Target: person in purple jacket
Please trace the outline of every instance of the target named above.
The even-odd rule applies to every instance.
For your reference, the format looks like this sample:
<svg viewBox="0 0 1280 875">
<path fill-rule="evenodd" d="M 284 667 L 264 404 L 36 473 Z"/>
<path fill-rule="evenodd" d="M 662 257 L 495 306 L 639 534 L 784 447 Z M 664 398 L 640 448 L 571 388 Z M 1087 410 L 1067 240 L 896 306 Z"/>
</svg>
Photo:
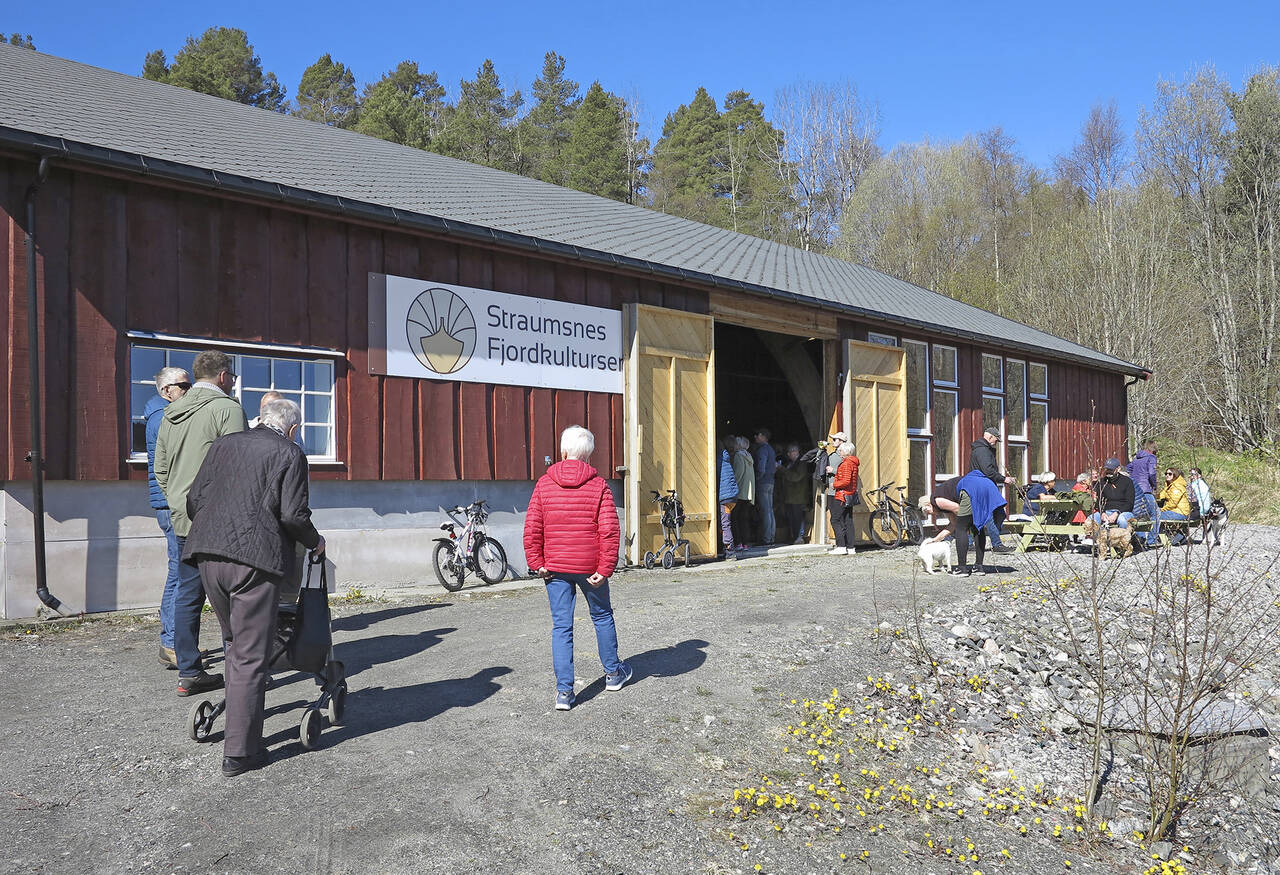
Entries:
<svg viewBox="0 0 1280 875">
<path fill-rule="evenodd" d="M 1157 480 L 1158 465 L 1156 456 L 1157 448 L 1155 441 L 1149 438 L 1143 441 L 1141 449 L 1125 468 L 1134 485 L 1135 500 L 1134 511 L 1141 507 L 1145 508 L 1148 517 L 1153 521 L 1152 528 L 1147 537 L 1146 542 L 1150 547 L 1158 543 L 1159 525 L 1159 513 L 1155 495 L 1158 489 Z"/>
</svg>

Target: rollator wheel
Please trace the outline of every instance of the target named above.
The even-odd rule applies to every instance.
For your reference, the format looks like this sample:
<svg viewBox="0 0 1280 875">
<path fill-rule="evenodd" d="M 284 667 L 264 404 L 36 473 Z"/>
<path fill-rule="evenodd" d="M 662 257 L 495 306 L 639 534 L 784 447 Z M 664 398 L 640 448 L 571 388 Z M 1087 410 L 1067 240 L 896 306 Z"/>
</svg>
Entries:
<svg viewBox="0 0 1280 875">
<path fill-rule="evenodd" d="M 669 570 L 674 566 L 674 549 L 669 549 L 662 552 L 661 564 L 664 569 Z"/>
<path fill-rule="evenodd" d="M 321 730 L 321 715 L 317 709 L 309 707 L 303 712 L 299 728 L 299 736 L 303 749 L 312 750 L 317 747 Z"/>
<path fill-rule="evenodd" d="M 646 551 L 643 557 L 643 564 L 646 569 L 654 569 L 657 558 L 656 554 L 651 551 Z"/>
<path fill-rule="evenodd" d="M 188 714 L 187 726 L 189 738 L 197 742 L 206 742 L 211 734 L 215 720 L 215 705 L 209 700 L 201 700 L 193 705 Z"/>
<path fill-rule="evenodd" d="M 342 723 L 345 710 L 345 701 L 347 694 L 347 685 L 345 680 L 339 683 L 331 695 L 327 708 L 327 714 L 330 723 L 336 725 Z"/>
</svg>

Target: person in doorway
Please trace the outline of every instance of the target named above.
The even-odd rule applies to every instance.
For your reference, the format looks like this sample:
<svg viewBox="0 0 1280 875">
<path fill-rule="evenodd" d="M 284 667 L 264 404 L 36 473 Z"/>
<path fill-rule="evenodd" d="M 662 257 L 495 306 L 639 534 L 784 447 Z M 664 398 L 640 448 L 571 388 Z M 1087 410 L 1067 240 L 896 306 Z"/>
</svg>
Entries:
<svg viewBox="0 0 1280 875">
<path fill-rule="evenodd" d="M 1157 496 L 1160 509 L 1158 517 L 1160 521 L 1186 521 L 1190 519 L 1191 507 L 1187 483 L 1180 469 L 1171 467 L 1164 471 L 1165 484 Z M 1180 527 L 1172 543 L 1173 547 L 1185 543 L 1186 536 Z M 1148 544 L 1153 546 L 1157 543 L 1148 538 Z"/>
<path fill-rule="evenodd" d="M 605 673 L 605 690 L 617 691 L 634 676 L 632 668 L 619 659 L 616 627 L 608 583 L 617 566 L 621 528 L 610 487 L 588 462 L 595 448 L 594 435 L 576 424 L 564 430 L 561 437 L 561 459 L 538 480 L 530 500 L 525 523 L 523 541 L 528 563 L 545 582 L 552 618 L 552 654 L 556 688 L 555 710 L 569 711 L 575 703 L 573 642 L 574 610 L 578 590 L 586 597 L 596 636 L 598 654 Z"/>
<path fill-rule="evenodd" d="M 778 472 L 777 477 L 781 484 L 779 491 L 792 543 L 797 544 L 803 543 L 806 539 L 805 522 L 807 507 L 810 501 L 810 477 L 806 462 L 801 461 L 799 444 L 793 443 L 787 446 L 785 460 Z"/>
<path fill-rule="evenodd" d="M 1135 488 L 1132 479 L 1124 474 L 1119 458 L 1112 457 L 1105 462 L 1103 474 L 1095 485 L 1095 511 L 1090 518 L 1097 524 L 1105 526 L 1118 526 L 1126 529 L 1133 518 L 1134 492 Z"/>
<path fill-rule="evenodd" d="M 718 499 L 722 540 L 724 545 L 726 559 L 736 559 L 737 555 L 731 527 L 731 513 L 736 503 L 738 491 L 739 491 L 730 456 L 731 452 L 736 452 L 736 438 L 732 436 L 723 439 L 720 451 L 718 482 Z"/>
<path fill-rule="evenodd" d="M 1136 519 L 1152 519 L 1153 524 L 1147 540 L 1148 544 L 1152 544 L 1158 539 L 1159 525 L 1159 514 L 1156 494 L 1161 486 L 1157 476 L 1158 464 L 1156 455 L 1157 447 L 1154 440 L 1148 439 L 1143 441 L 1142 448 L 1123 469 L 1133 483 L 1135 504 L 1132 510 Z"/>
<path fill-rule="evenodd" d="M 191 387 L 191 378 L 185 370 L 175 367 L 164 367 L 155 377 L 156 395 L 149 399 L 144 409 L 146 444 L 147 448 L 149 500 L 158 524 L 166 539 L 167 551 L 167 571 L 160 604 L 160 633 L 159 662 L 169 669 L 177 669 L 178 665 L 174 647 L 174 601 L 178 585 L 181 553 L 172 524 L 171 512 L 163 491 L 156 479 L 154 470 L 156 443 L 164 411 L 169 404 L 181 398 Z"/>
<path fill-rule="evenodd" d="M 738 490 L 737 500 L 731 515 L 732 527 L 737 551 L 746 550 L 751 537 L 754 513 L 755 487 L 754 460 L 749 450 L 750 445 L 746 437 L 738 436 L 734 438 L 734 449 L 731 459 Z"/>
<path fill-rule="evenodd" d="M 829 551 L 829 555 L 852 555 L 856 553 L 853 537 L 853 512 L 857 499 L 859 462 L 853 443 L 845 441 L 836 449 L 836 456 L 839 460 L 833 479 L 833 502 L 829 508 L 832 526 L 835 536 L 835 546 Z"/>
<path fill-rule="evenodd" d="M 779 466 L 777 454 L 770 442 L 772 433 L 766 428 L 758 428 L 753 435 L 754 444 L 752 451 L 756 484 L 755 495 L 761 541 L 766 546 L 774 545 L 776 534 L 776 522 L 773 503 L 776 472 Z"/>
<path fill-rule="evenodd" d="M 192 369 L 196 382 L 184 396 L 167 407 L 157 437 L 154 469 L 157 482 L 165 494 L 180 550 L 184 556 L 191 522 L 187 512 L 187 495 L 210 447 L 217 438 L 246 430 L 247 422 L 242 406 L 230 396 L 236 380 L 232 357 L 220 351 L 206 349 L 195 357 Z M 223 687 L 223 676 L 205 672 L 199 647 L 200 616 L 206 599 L 198 569 L 185 560 L 180 566 L 174 601 L 174 643 L 179 675 L 177 692 L 179 696 L 187 696 Z"/>
<path fill-rule="evenodd" d="M 1000 440 L 1000 429 L 993 427 L 987 427 L 981 437 L 972 443 L 969 464 L 970 471 L 977 470 L 987 477 L 998 490 L 1007 485 L 1012 487 L 1015 482 L 1013 477 L 1000 472 L 996 449 Z M 1010 553 L 1013 548 L 1004 546 L 1002 542 L 998 519 L 992 516 L 987 524 L 986 533 L 990 538 L 993 551 L 997 553 Z"/>
<path fill-rule="evenodd" d="M 220 623 L 226 647 L 226 722 L 222 771 L 229 778 L 262 766 L 267 758 L 262 741 L 265 693 L 276 636 L 277 612 L 282 581 L 293 573 L 298 542 L 322 557 L 326 543 L 311 521 L 307 459 L 293 440 L 301 419 L 300 407 L 289 399 L 276 399 L 262 406 L 258 428 L 222 436 L 212 442 L 186 497 L 186 506 L 191 522 L 182 558 L 198 564 L 204 590 Z"/>
</svg>

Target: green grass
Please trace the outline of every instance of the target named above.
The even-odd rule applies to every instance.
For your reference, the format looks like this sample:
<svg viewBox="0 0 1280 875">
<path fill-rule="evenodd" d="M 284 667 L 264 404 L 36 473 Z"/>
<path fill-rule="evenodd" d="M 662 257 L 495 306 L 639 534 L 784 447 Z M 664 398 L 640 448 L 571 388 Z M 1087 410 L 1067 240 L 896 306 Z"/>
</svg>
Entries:
<svg viewBox="0 0 1280 875">
<path fill-rule="evenodd" d="M 1231 453 L 1204 447 L 1190 447 L 1163 440 L 1159 447 L 1159 464 L 1163 466 L 1172 464 L 1184 471 L 1193 466 L 1200 469 L 1214 497 L 1223 499 L 1227 504 L 1232 522 L 1274 525 L 1280 517 L 1280 472 L 1275 463 L 1256 453 Z"/>
</svg>

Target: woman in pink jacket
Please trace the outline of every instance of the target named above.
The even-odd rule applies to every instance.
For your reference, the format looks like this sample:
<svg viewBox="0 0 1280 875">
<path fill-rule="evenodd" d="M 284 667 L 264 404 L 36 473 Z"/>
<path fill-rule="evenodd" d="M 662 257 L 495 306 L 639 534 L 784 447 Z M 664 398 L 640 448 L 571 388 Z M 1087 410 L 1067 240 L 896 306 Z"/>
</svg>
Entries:
<svg viewBox="0 0 1280 875">
<path fill-rule="evenodd" d="M 561 461 L 550 467 L 535 486 L 527 512 L 523 539 L 528 564 L 545 581 L 552 615 L 552 655 L 557 684 L 556 710 L 568 710 L 574 705 L 573 622 L 577 590 L 581 589 L 587 600 L 595 629 L 599 656 L 606 673 L 605 689 L 616 692 L 634 675 L 632 669 L 618 658 L 617 634 L 609 594 L 608 580 L 615 570 L 619 554 L 620 528 L 613 496 L 606 482 L 587 461 L 595 449 L 594 435 L 576 424 L 566 429 L 561 436 Z"/>
</svg>

